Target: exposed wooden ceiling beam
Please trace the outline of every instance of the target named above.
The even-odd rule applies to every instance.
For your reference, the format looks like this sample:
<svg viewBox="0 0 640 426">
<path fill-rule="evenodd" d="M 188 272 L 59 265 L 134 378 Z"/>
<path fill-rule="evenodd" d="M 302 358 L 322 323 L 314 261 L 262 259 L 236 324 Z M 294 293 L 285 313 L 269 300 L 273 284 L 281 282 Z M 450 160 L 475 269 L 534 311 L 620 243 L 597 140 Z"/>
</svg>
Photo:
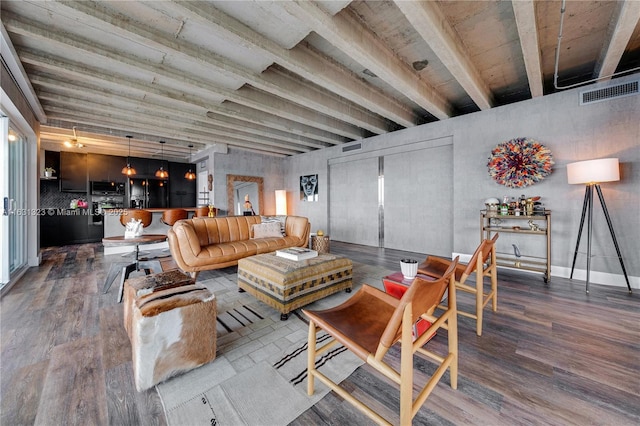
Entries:
<svg viewBox="0 0 640 426">
<path fill-rule="evenodd" d="M 83 144 L 84 148 L 75 148 L 82 152 L 86 152 L 125 156 L 128 154 L 128 141 L 123 137 L 118 137 L 102 134 L 98 134 L 83 130 L 78 130 L 78 142 Z M 63 149 L 64 141 L 73 137 L 73 130 L 45 125 L 40 125 L 40 136 L 41 148 L 52 150 L 57 151 Z M 138 156 L 148 158 L 153 158 L 160 154 L 156 141 L 141 140 L 133 138 L 131 145 L 131 150 L 132 156 Z M 189 152 L 188 147 L 180 145 L 174 145 L 167 142 L 164 146 L 164 159 L 168 161 L 189 162 Z M 193 153 L 200 150 L 204 145 L 193 143 L 194 147 Z"/>
<path fill-rule="evenodd" d="M 170 100 L 160 99 L 153 101 L 153 109 L 163 113 L 171 119 L 180 120 L 194 120 L 206 127 L 211 126 L 218 126 L 227 129 L 249 133 L 259 136 L 264 136 L 316 148 L 323 148 L 330 144 L 334 145 L 345 141 L 331 138 L 322 142 L 323 136 L 316 140 L 314 133 L 309 137 L 291 132 L 286 132 L 269 126 L 280 127 L 265 121 L 261 121 L 262 124 L 256 124 L 252 121 L 247 121 L 248 113 L 238 114 L 231 110 L 227 115 L 222 115 L 227 109 L 223 107 L 218 108 L 220 113 L 212 115 L 216 118 L 210 118 L 202 108 L 184 108 L 176 107 L 177 103 Z M 128 91 L 120 93 L 83 82 L 73 81 L 62 81 L 36 73 L 32 73 L 32 81 L 36 86 L 41 87 L 50 92 L 76 99 L 92 100 L 96 102 L 103 102 L 109 104 L 119 105 L 124 108 L 132 107 L 138 110 L 149 108 L 149 103 L 144 101 L 138 96 L 131 95 Z M 282 120 L 272 115 L 273 122 L 282 123 Z M 240 115 L 242 118 L 231 118 Z M 132 113 L 132 119 L 136 115 Z"/>
<path fill-rule="evenodd" d="M 231 102 L 225 101 L 219 106 L 211 106 L 206 116 L 215 118 L 219 115 L 222 115 L 248 121 L 252 123 L 266 126 L 288 132 L 298 135 L 333 144 L 333 145 L 340 144 L 350 141 L 351 139 L 320 129 L 278 117 L 274 120 L 274 115 Z"/>
<path fill-rule="evenodd" d="M 320 86 L 405 127 L 412 127 L 419 121 L 411 109 L 383 93 L 378 89 L 359 78 L 347 69 L 302 45 L 287 49 L 270 40 L 247 26 L 212 6 L 211 3 L 177 1 L 176 5 L 191 12 L 190 19 L 198 19 L 208 24 L 214 24 L 219 28 L 218 35 L 227 39 L 232 43 L 239 43 L 250 46 L 269 56 L 273 61 Z"/>
<path fill-rule="evenodd" d="M 282 2 L 282 7 L 289 13 L 308 25 L 313 30 L 333 45 L 347 54 L 363 66 L 417 104 L 439 119 L 444 119 L 450 117 L 452 113 L 452 108 L 448 101 L 438 93 L 436 89 L 424 81 L 383 42 L 373 33 L 361 24 L 355 16 L 346 9 L 335 16 L 331 16 L 322 10 L 313 2 L 302 1 Z"/>
<path fill-rule="evenodd" d="M 375 133 L 386 133 L 389 129 L 387 123 L 354 105 L 352 109 L 344 100 L 340 101 L 317 90 L 293 91 L 267 80 L 221 56 L 176 38 L 169 38 L 164 34 L 138 22 L 133 22 L 125 17 L 111 14 L 101 5 L 88 5 L 83 2 L 67 2 L 66 4 L 82 21 L 89 19 L 97 25 L 108 27 L 114 31 L 136 37 L 141 44 L 164 51 L 173 56 L 180 57 L 188 61 L 195 61 L 205 64 L 211 71 L 248 84 L 279 97 L 303 106 L 313 107 L 322 113 L 344 122 L 356 125 L 366 124 L 366 128 Z M 118 51 L 111 59 L 122 60 L 118 57 L 128 57 L 128 65 L 157 71 L 161 75 L 170 71 L 168 67 L 157 63 L 145 63 L 126 53 Z M 232 90 L 212 87 L 213 81 L 209 81 L 198 87 L 216 91 L 221 95 L 234 102 L 243 103 L 243 99 Z M 184 72 L 175 70 L 172 75 L 187 78 Z M 361 138 L 362 134 L 358 136 L 343 134 L 352 138 Z M 335 122 L 338 129 L 342 126 Z"/>
<path fill-rule="evenodd" d="M 469 57 L 464 46 L 456 32 L 450 25 L 436 2 L 406 1 L 394 0 L 396 5 L 415 29 L 434 52 L 453 76 L 481 110 L 490 109 L 493 105 L 493 96 Z"/>
<path fill-rule="evenodd" d="M 87 113 L 80 111 L 70 111 L 66 108 L 61 108 L 53 106 L 49 106 L 50 110 L 50 117 L 54 119 L 69 120 L 71 119 L 77 122 L 92 125 L 98 124 L 108 127 L 118 128 L 122 123 L 122 116 L 105 115 L 97 117 L 93 114 Z M 287 155 L 293 155 L 302 152 L 294 149 L 272 146 L 268 144 L 262 144 L 227 138 L 207 136 L 199 138 L 189 134 L 188 140 L 212 145 L 218 143 L 222 143 L 247 148 L 275 152 Z M 146 134 L 153 134 L 153 126 L 148 120 L 139 124 L 127 125 L 126 129 L 129 130 Z M 165 123 L 161 122 L 155 121 L 155 127 L 160 128 L 164 135 L 174 132 L 178 135 L 179 131 L 172 128 Z"/>
<path fill-rule="evenodd" d="M 8 23 L 12 31 L 26 33 L 33 37 L 37 37 L 46 42 L 56 42 L 103 57 L 120 62 L 130 67 L 145 71 L 153 75 L 159 75 L 169 80 L 192 86 L 193 93 L 199 93 L 203 96 L 208 93 L 213 96 L 217 96 L 267 112 L 271 113 L 275 112 L 270 98 L 261 97 L 261 101 L 257 102 L 255 96 L 244 97 L 242 91 L 235 91 L 216 87 L 210 82 L 194 76 L 189 76 L 177 70 L 173 70 L 164 65 L 141 60 L 131 55 L 113 50 L 105 49 L 66 37 L 62 37 L 55 34 L 50 35 L 48 31 L 23 22 L 9 16 Z M 365 136 L 357 126 L 312 112 L 307 108 L 292 104 L 276 97 L 274 101 L 284 108 L 282 117 L 326 130 L 339 133 L 352 139 L 358 139 Z M 298 95 L 302 99 L 313 99 L 313 91 Z M 298 92 L 289 90 L 285 87 L 279 86 L 282 90 L 293 94 Z M 388 127 L 387 123 L 377 120 L 380 127 Z M 138 83 L 121 75 L 118 79 Z M 191 96 L 191 101 L 200 103 L 201 99 Z M 64 61 L 58 59 L 56 63 L 60 66 L 64 66 Z M 343 108 L 341 104 L 337 102 L 332 107 Z M 136 84 L 140 90 L 147 90 L 142 85 Z M 77 69 L 83 69 L 82 64 L 78 64 Z M 159 84 L 155 83 L 154 90 L 159 88 Z M 181 92 L 173 90 L 177 96 Z M 41 52 L 34 52 L 34 57 Z M 167 88 L 167 92 L 172 91 L 172 88 Z M 325 95 L 325 100 L 329 98 Z"/>
<path fill-rule="evenodd" d="M 103 115 L 121 119 L 135 113 L 139 116 L 136 120 L 139 125 L 145 124 L 152 128 L 164 125 L 164 130 L 173 131 L 173 136 L 190 135 L 212 140 L 223 138 L 227 138 L 229 145 L 235 140 L 288 149 L 299 153 L 307 152 L 312 149 L 303 145 L 280 141 L 276 139 L 264 136 L 257 136 L 242 132 L 218 129 L 190 120 L 167 121 L 166 118 L 147 108 L 143 110 L 129 110 L 105 104 L 76 99 L 40 92 L 39 96 L 41 100 L 46 101 L 48 108 L 53 112 L 81 112 L 95 110 Z"/>
<path fill-rule="evenodd" d="M 532 0 L 512 0 L 512 4 L 513 8 L 521 46 L 531 94 L 532 97 L 543 96 L 543 76 L 540 57 L 540 50 L 538 38 L 537 22 L 535 12 L 535 2 Z"/>
<path fill-rule="evenodd" d="M 103 85 L 107 83 L 125 88 L 129 90 L 135 90 L 143 94 L 152 94 L 156 96 L 169 98 L 187 104 L 207 108 L 218 103 L 212 93 L 207 101 L 209 91 L 205 89 L 201 90 L 198 96 L 189 94 L 179 90 L 153 82 L 135 80 L 126 76 L 105 72 L 98 68 L 54 57 L 41 51 L 36 52 L 29 49 L 22 49 L 20 55 L 21 61 L 61 73 L 66 73 L 71 77 L 85 81 L 94 81 Z M 359 128 L 338 121 L 330 117 L 315 113 L 308 109 L 299 106 L 295 106 L 282 99 L 257 94 L 255 90 L 247 89 L 238 95 L 232 94 L 233 99 L 241 98 L 244 105 L 280 116 L 293 121 L 334 133 L 341 133 L 345 136 L 358 139 L 364 137 Z"/>
<path fill-rule="evenodd" d="M 594 77 L 599 78 L 609 78 L 615 71 L 636 27 L 640 21 L 640 1 L 625 0 L 618 3 L 615 14 L 611 20 L 608 32 L 609 37 L 606 44 L 604 45 L 594 71 Z"/>
</svg>

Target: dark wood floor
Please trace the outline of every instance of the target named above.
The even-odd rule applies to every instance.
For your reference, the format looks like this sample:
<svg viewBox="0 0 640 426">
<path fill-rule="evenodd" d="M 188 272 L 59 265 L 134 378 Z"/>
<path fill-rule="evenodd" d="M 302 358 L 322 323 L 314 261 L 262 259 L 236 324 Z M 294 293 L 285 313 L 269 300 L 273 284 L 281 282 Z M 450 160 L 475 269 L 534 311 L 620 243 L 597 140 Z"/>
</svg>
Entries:
<svg viewBox="0 0 640 426">
<path fill-rule="evenodd" d="M 416 418 L 414 424 L 569 424 L 636 425 L 640 423 L 640 294 L 629 295 L 624 288 L 592 285 L 590 294 L 586 296 L 583 282 L 554 278 L 549 285 L 544 285 L 540 276 L 500 270 L 499 276 L 499 308 L 497 314 L 487 311 L 483 336 L 476 337 L 471 319 L 460 317 L 460 375 L 458 391 L 451 390 L 447 376 L 436 389 Z M 101 290 L 107 264 L 100 243 L 45 249 L 42 266 L 30 269 L 0 302 L 1 425 L 42 424 L 50 425 L 103 424 L 128 425 L 165 424 L 162 407 L 154 389 L 141 393 L 136 392 L 132 379 L 130 346 L 122 324 L 122 306 L 116 303 L 115 285 L 106 296 Z M 397 396 L 392 388 L 364 366 L 343 384 L 364 399 L 376 399 L 381 411 L 392 414 Z M 297 419 L 295 424 L 345 424 L 362 423 L 364 418 L 339 398 L 332 394 Z M 397 269 L 399 258 L 423 256 L 410 253 L 332 242 L 332 252 L 344 254 L 357 262 Z M 436 336 L 433 345 L 444 345 L 447 341 Z M 430 367 L 425 364 L 417 375 L 418 379 Z M 461 304 L 470 302 L 460 295 Z"/>
</svg>

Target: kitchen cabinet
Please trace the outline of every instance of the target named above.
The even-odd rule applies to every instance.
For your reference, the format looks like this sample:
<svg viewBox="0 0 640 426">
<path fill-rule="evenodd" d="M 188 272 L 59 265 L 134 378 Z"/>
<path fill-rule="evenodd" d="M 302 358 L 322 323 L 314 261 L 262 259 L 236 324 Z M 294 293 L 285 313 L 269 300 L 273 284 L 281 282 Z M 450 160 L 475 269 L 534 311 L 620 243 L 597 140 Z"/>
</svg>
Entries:
<svg viewBox="0 0 640 426">
<path fill-rule="evenodd" d="M 177 163 L 171 162 L 169 165 L 169 207 L 192 207 L 196 206 L 196 180 L 189 180 L 183 177 L 189 169 L 195 170 L 195 165 L 186 163 Z"/>
<path fill-rule="evenodd" d="M 44 165 L 43 170 L 47 168 L 52 168 L 56 171 L 53 174 L 54 178 L 58 176 L 60 171 L 60 152 L 50 151 L 45 151 L 44 160 Z"/>
<path fill-rule="evenodd" d="M 122 168 L 126 166 L 126 157 L 114 156 L 110 155 L 94 154 L 89 153 L 87 160 L 89 181 L 112 182 L 121 183 L 125 182 L 126 178 L 121 172 Z"/>
<path fill-rule="evenodd" d="M 40 247 L 48 247 L 60 245 L 57 243 L 60 238 L 59 234 L 63 233 L 60 227 L 59 218 L 56 214 L 55 216 L 49 215 L 41 215 L 40 218 Z"/>
<path fill-rule="evenodd" d="M 87 192 L 88 185 L 87 172 L 87 154 L 63 151 L 60 154 L 60 172 L 59 176 L 60 184 L 60 190 L 67 192 Z"/>
<path fill-rule="evenodd" d="M 164 170 L 168 171 L 168 169 L 167 162 L 156 159 L 148 159 L 147 162 L 147 173 L 150 178 L 155 178 L 155 174 L 158 169 L 159 169 L 161 165 L 163 166 Z"/>
<path fill-rule="evenodd" d="M 98 225 L 92 224 L 91 217 L 85 209 L 66 210 L 62 210 L 62 214 L 56 210 L 54 215 L 46 215 L 40 216 L 40 247 L 61 246 L 71 244 L 80 244 L 94 242 L 101 242 L 103 234 L 103 224 Z"/>
<path fill-rule="evenodd" d="M 545 210 L 539 214 L 517 216 L 513 214 L 501 215 L 494 211 L 483 210 L 480 217 L 481 239 L 491 239 L 494 234 L 499 233 L 514 234 L 524 237 L 538 238 L 544 245 L 541 251 L 545 254 L 541 256 L 535 256 L 519 252 L 518 250 L 508 251 L 499 248 L 501 241 L 496 242 L 496 265 L 501 266 L 543 273 L 543 279 L 546 284 L 550 281 L 551 273 L 551 211 Z M 510 250 L 511 246 L 505 249 Z M 542 220 L 542 224 L 537 223 Z"/>
</svg>

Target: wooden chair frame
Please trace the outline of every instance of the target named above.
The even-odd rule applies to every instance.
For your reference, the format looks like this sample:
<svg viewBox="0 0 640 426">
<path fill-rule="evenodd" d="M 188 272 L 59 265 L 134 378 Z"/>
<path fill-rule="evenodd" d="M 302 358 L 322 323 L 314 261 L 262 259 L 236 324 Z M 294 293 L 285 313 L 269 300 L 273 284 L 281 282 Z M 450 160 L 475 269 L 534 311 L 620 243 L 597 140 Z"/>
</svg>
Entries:
<svg viewBox="0 0 640 426">
<path fill-rule="evenodd" d="M 458 341 L 455 279 L 453 275 L 458 259 L 456 258 L 442 277 L 435 281 L 428 281 L 417 277 L 400 300 L 365 284 L 353 298 L 357 297 L 361 293 L 394 306 L 394 311 L 380 339 L 375 352 L 363 352 L 363 347 L 355 340 L 326 324 L 322 317 L 323 312 L 328 312 L 349 304 L 350 299 L 338 307 L 325 311 L 317 312 L 302 310 L 310 318 L 308 340 L 308 395 L 314 395 L 314 379 L 316 378 L 379 424 L 391 424 L 371 408 L 353 396 L 315 368 L 315 357 L 325 352 L 339 342 L 353 352 L 376 370 L 400 386 L 400 425 L 410 425 L 414 417 L 446 371 L 450 368 L 450 384 L 453 389 L 457 389 L 458 361 Z M 437 362 L 439 366 L 414 399 L 413 394 L 414 357 L 417 352 Z M 419 306 L 420 302 L 415 296 L 416 292 L 411 287 L 420 285 L 425 286 L 432 285 L 442 287 L 424 312 L 414 312 L 414 306 Z M 448 331 L 448 352 L 445 356 L 429 351 L 422 347 L 440 327 Z M 383 360 L 389 348 L 400 341 L 401 363 L 399 372 Z M 412 333 L 413 325 L 418 318 L 423 318 L 433 323 L 414 343 Z M 322 329 L 334 338 L 320 347 L 316 347 L 316 336 Z M 445 291 L 448 291 L 448 304 L 440 316 L 433 315 Z"/>
<path fill-rule="evenodd" d="M 482 241 L 474 253 L 468 264 L 458 264 L 455 274 L 456 284 L 457 289 L 475 295 L 476 303 L 475 312 L 469 312 L 458 309 L 458 314 L 464 316 L 475 319 L 476 321 L 476 334 L 481 337 L 483 326 L 483 311 L 487 304 L 492 301 L 492 311 L 497 312 L 497 296 L 498 292 L 497 281 L 497 274 L 496 253 L 495 242 L 500 234 L 495 234 L 491 240 L 486 239 Z M 441 271 L 448 267 L 451 261 L 442 258 L 428 257 L 418 268 L 418 272 L 427 275 L 438 278 Z M 484 292 L 484 276 L 490 277 L 490 292 Z M 466 281 L 475 271 L 475 285 L 467 284 Z"/>
</svg>

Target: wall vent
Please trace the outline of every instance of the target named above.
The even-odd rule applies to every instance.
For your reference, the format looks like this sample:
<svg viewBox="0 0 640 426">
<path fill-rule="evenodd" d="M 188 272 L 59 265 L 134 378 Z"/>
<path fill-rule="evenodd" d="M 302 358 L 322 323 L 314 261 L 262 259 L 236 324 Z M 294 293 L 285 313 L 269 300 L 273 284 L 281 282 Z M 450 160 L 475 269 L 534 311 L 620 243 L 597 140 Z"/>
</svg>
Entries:
<svg viewBox="0 0 640 426">
<path fill-rule="evenodd" d="M 580 105 L 590 104 L 616 98 L 624 97 L 639 94 L 639 80 L 618 84 L 603 88 L 585 91 L 580 92 Z"/>
<path fill-rule="evenodd" d="M 356 144 L 345 146 L 342 148 L 342 152 L 346 152 L 350 151 L 357 150 L 361 149 L 361 143 L 356 143 Z"/>
</svg>

